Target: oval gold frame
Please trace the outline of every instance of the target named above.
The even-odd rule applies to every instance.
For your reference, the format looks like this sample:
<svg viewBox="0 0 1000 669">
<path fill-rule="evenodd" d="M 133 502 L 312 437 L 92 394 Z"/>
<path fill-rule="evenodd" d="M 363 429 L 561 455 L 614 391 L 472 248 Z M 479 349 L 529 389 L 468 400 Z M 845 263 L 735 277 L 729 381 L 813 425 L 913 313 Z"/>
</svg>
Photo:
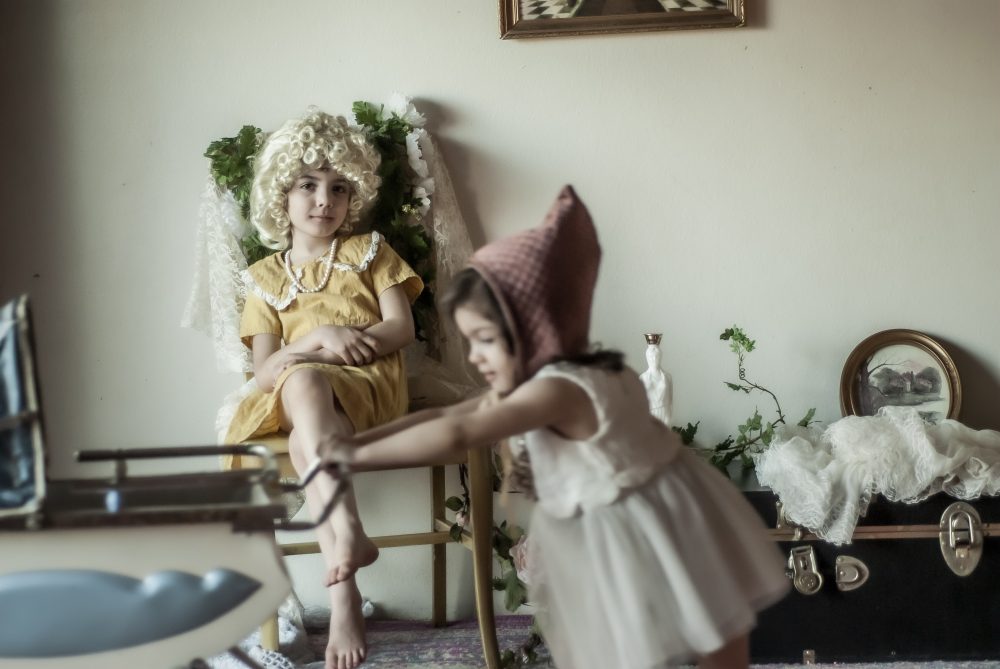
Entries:
<svg viewBox="0 0 1000 669">
<path fill-rule="evenodd" d="M 922 332 L 906 329 L 892 329 L 876 333 L 868 337 L 858 344 L 848 357 L 841 374 L 840 395 L 841 410 L 843 415 L 864 415 L 860 400 L 857 394 L 857 377 L 861 366 L 880 350 L 889 346 L 900 345 L 911 346 L 921 350 L 931 356 L 943 371 L 947 380 L 949 391 L 949 402 L 946 417 L 957 420 L 961 406 L 962 394 L 958 370 L 949 354 L 940 343 Z"/>
</svg>

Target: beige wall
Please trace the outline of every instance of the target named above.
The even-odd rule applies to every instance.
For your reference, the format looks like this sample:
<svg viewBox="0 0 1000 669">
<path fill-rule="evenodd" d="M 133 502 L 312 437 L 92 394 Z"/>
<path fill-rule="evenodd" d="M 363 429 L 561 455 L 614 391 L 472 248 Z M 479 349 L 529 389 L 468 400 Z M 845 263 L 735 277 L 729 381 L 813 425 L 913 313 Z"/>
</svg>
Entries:
<svg viewBox="0 0 1000 669">
<path fill-rule="evenodd" d="M 70 457 L 77 448 L 209 443 L 215 407 L 239 379 L 215 372 L 208 340 L 178 326 L 190 284 L 196 215 L 208 164 L 201 154 L 210 141 L 251 122 L 268 129 L 311 104 L 345 114 L 354 99 L 381 101 L 397 90 L 417 97 L 445 154 L 476 244 L 536 223 L 562 184 L 573 183 L 592 211 L 606 249 L 593 320 L 593 338 L 625 351 L 635 367 L 644 365 L 642 332 L 663 331 L 665 364 L 675 377 L 677 419 L 701 422 L 705 443 L 719 441 L 753 410 L 754 400 L 725 390 L 735 362 L 717 334 L 734 322 L 746 328 L 761 346 L 748 360 L 749 374 L 774 390 L 794 417 L 815 405 L 819 419 L 837 419 L 840 370 L 853 345 L 873 332 L 898 326 L 925 331 L 949 346 L 963 375 L 967 424 L 1000 429 L 1000 314 L 996 299 L 1000 206 L 1000 1 L 747 1 L 750 26 L 743 29 L 507 41 L 498 40 L 496 2 L 460 0 L 308 0 L 293 4 L 261 1 L 37 0 L 0 3 L 5 135 L 0 279 L 4 296 L 29 290 L 34 298 L 54 475 L 78 472 Z M 395 555 L 380 562 L 361 582 L 366 592 L 394 613 L 426 614 L 423 568 Z M 403 485 L 367 479 L 362 502 L 375 532 L 402 521 L 386 498 L 413 495 L 420 483 L 406 477 Z M 464 613 L 471 595 L 463 584 L 451 593 Z"/>
</svg>

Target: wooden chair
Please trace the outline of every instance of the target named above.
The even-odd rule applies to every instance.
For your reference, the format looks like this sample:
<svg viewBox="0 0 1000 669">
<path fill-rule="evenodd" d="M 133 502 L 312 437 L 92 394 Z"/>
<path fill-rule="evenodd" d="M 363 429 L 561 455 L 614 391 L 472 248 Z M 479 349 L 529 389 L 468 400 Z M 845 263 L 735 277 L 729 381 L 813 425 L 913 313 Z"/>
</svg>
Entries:
<svg viewBox="0 0 1000 669">
<path fill-rule="evenodd" d="M 487 669 L 500 669 L 499 654 L 492 600 L 492 562 L 493 484 L 491 456 L 488 449 L 473 449 L 450 464 L 465 464 L 468 468 L 471 529 L 462 530 L 461 544 L 472 551 L 474 578 L 475 607 Z M 435 627 L 446 625 L 446 545 L 452 541 L 449 530 L 452 524 L 445 519 L 445 465 L 430 466 L 431 501 L 428 532 L 371 537 L 380 549 L 404 546 L 431 546 L 432 572 L 432 622 Z M 279 433 L 253 442 L 266 445 L 276 457 L 283 477 L 293 478 L 297 476 L 288 454 L 287 436 Z M 264 648 L 274 650 L 278 648 L 277 613 L 261 627 L 261 643 Z M 285 556 L 320 553 L 318 542 L 303 542 L 280 545 Z M 236 455 L 224 461 L 224 467 L 236 469 L 257 466 L 256 458 Z"/>
</svg>

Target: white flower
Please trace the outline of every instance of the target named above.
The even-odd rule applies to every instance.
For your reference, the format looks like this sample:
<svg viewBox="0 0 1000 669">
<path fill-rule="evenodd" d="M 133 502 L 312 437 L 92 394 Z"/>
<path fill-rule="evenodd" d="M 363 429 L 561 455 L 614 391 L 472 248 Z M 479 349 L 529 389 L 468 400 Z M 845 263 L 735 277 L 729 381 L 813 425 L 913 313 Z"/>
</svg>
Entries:
<svg viewBox="0 0 1000 669">
<path fill-rule="evenodd" d="M 523 534 L 509 551 L 511 555 L 518 578 L 526 585 L 530 586 L 533 580 L 534 570 L 533 559 L 531 559 L 532 550 L 528 542 L 528 534 Z"/>
<path fill-rule="evenodd" d="M 411 168 L 419 178 L 424 179 L 429 176 L 429 169 L 422 157 L 422 151 L 419 144 L 419 140 L 422 135 L 427 135 L 425 130 L 418 128 L 408 133 L 405 139 L 407 152 L 408 162 Z"/>
<path fill-rule="evenodd" d="M 232 235 L 237 239 L 241 239 L 247 235 L 251 230 L 249 222 L 243 218 L 240 206 L 236 201 L 232 192 L 227 188 L 220 192 L 217 186 L 213 191 L 218 199 L 218 205 L 222 220 L 225 226 Z"/>
<path fill-rule="evenodd" d="M 465 528 L 468 524 L 468 517 L 466 513 L 460 511 L 456 513 L 455 519 L 455 523 L 460 527 Z"/>
<path fill-rule="evenodd" d="M 413 195 L 414 199 L 419 200 L 420 203 L 417 209 L 419 217 L 425 215 L 429 209 L 430 205 L 430 201 L 429 194 L 425 188 L 417 186 L 413 191 Z"/>
<path fill-rule="evenodd" d="M 421 180 L 417 185 L 418 188 L 422 189 L 427 196 L 432 195 L 435 191 L 435 182 L 432 176 Z"/>
<path fill-rule="evenodd" d="M 398 92 L 395 92 L 390 95 L 389 100 L 386 106 L 389 112 L 394 113 L 410 125 L 414 127 L 422 127 L 426 121 L 425 117 L 417 111 L 410 98 Z"/>
</svg>

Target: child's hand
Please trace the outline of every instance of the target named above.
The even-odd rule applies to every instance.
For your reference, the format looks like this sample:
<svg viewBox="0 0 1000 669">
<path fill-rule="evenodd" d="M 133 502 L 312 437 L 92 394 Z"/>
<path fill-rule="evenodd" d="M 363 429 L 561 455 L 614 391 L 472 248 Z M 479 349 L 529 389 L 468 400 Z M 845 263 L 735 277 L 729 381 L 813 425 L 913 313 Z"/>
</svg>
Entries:
<svg viewBox="0 0 1000 669">
<path fill-rule="evenodd" d="M 262 378 L 269 379 L 272 390 L 274 383 L 285 369 L 293 365 L 303 362 L 308 362 L 308 354 L 291 352 L 284 348 L 277 351 L 268 357 L 258 375 L 258 381 Z"/>
<path fill-rule="evenodd" d="M 379 355 L 379 343 L 376 338 L 360 330 L 351 327 L 330 325 L 324 325 L 316 328 L 315 335 L 321 347 L 339 357 L 346 364 L 354 366 L 361 366 L 373 362 Z"/>
<path fill-rule="evenodd" d="M 350 464 L 354 459 L 355 452 L 357 445 L 353 437 L 345 436 L 341 436 L 322 442 L 316 452 L 323 463 L 343 463 Z"/>
</svg>

